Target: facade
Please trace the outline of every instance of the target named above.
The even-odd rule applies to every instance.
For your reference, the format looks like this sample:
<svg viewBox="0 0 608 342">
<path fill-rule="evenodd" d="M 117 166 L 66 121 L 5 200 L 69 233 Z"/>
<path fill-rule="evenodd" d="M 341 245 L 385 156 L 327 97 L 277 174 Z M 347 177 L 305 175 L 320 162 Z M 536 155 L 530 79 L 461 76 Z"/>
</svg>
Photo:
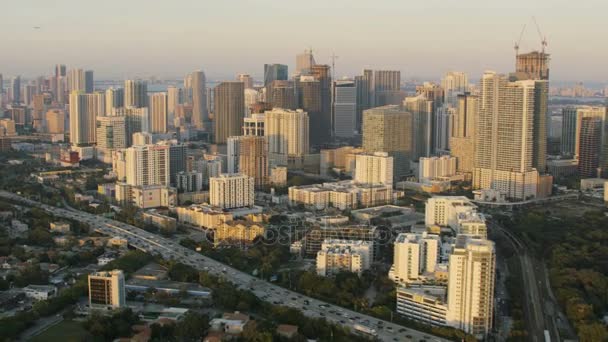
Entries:
<svg viewBox="0 0 608 342">
<path fill-rule="evenodd" d="M 441 241 L 438 235 L 428 234 L 425 232 L 420 234 L 414 233 L 405 234 L 403 233 L 398 235 L 394 244 L 394 251 L 393 264 L 389 272 L 389 277 L 395 282 L 399 284 L 405 284 L 419 282 L 423 279 L 425 273 L 433 273 L 439 260 L 439 254 Z"/>
<path fill-rule="evenodd" d="M 293 186 L 288 189 L 288 197 L 291 205 L 296 205 L 301 204 L 305 206 L 319 210 L 326 209 L 332 207 L 342 210 L 376 206 L 394 203 L 397 198 L 398 192 L 393 191 L 392 187 L 381 184 L 358 184 L 353 181 L 346 180 L 338 182 L 298 186 Z"/>
<path fill-rule="evenodd" d="M 441 86 L 444 91 L 444 103 L 445 103 L 453 107 L 457 107 L 458 95 L 462 94 L 468 91 L 468 77 L 466 73 L 457 71 L 450 71 L 442 78 L 441 82 Z"/>
<path fill-rule="evenodd" d="M 265 115 L 257 113 L 255 114 L 251 114 L 251 116 L 244 118 L 243 125 L 243 136 L 265 136 L 264 124 L 265 120 Z"/>
<path fill-rule="evenodd" d="M 412 125 L 412 115 L 397 105 L 392 105 L 370 109 L 363 112 L 363 148 L 367 153 L 382 152 L 387 152 L 393 159 L 393 172 L 394 182 L 409 174 L 409 162 L 412 155 L 412 141 L 411 137 Z"/>
<path fill-rule="evenodd" d="M 328 239 L 322 242 L 321 249 L 317 252 L 316 261 L 316 270 L 318 275 L 323 276 L 331 276 L 341 272 L 351 272 L 359 274 L 370 268 L 373 257 L 373 243 L 368 241 L 354 240 Z"/>
<path fill-rule="evenodd" d="M 254 205 L 254 178 L 241 174 L 222 174 L 217 177 L 210 178 L 210 205 L 218 207 L 228 209 L 246 207 L 250 207 Z"/>
<path fill-rule="evenodd" d="M 598 176 L 598 169 L 600 166 L 600 151 L 602 135 L 603 122 L 600 118 L 594 117 L 586 117 L 581 120 L 579 137 L 578 170 L 579 175 L 583 178 L 590 178 Z"/>
<path fill-rule="evenodd" d="M 150 130 L 150 133 L 155 133 L 162 134 L 167 133 L 168 129 L 168 104 L 167 93 L 162 92 L 149 95 L 149 108 L 150 122 L 149 126 Z"/>
<path fill-rule="evenodd" d="M 140 108 L 147 107 L 148 103 L 147 104 L 148 99 L 147 82 L 142 80 L 125 80 L 124 91 L 124 106 L 129 107 Z"/>
<path fill-rule="evenodd" d="M 457 95 L 457 107 L 456 114 L 453 121 L 452 127 L 453 127 L 449 143 L 451 155 L 457 158 L 457 171 L 461 173 L 472 174 L 475 163 L 475 147 L 476 141 L 475 134 L 478 117 L 478 97 L 469 93 Z"/>
<path fill-rule="evenodd" d="M 124 116 L 125 118 L 126 126 L 127 146 L 130 146 L 136 144 L 133 139 L 134 133 L 149 132 L 149 121 L 148 108 L 146 107 L 139 108 L 133 107 L 123 107 L 121 108 L 117 108 L 112 110 L 111 116 Z"/>
<path fill-rule="evenodd" d="M 192 123 L 195 128 L 202 130 L 209 130 L 209 120 L 207 99 L 206 80 L 205 72 L 198 70 L 191 74 L 192 108 Z"/>
<path fill-rule="evenodd" d="M 331 86 L 332 82 L 331 77 L 330 66 L 328 65 L 314 64 L 311 69 L 311 75 L 319 82 L 320 90 L 321 109 L 319 119 L 318 132 L 316 129 L 317 127 L 312 123 L 315 121 L 311 116 L 311 127 L 314 127 L 311 131 L 311 142 L 314 144 L 328 143 L 331 139 L 332 121 L 332 111 L 331 104 L 332 100 L 331 93 Z"/>
<path fill-rule="evenodd" d="M 434 102 L 426 97 L 424 94 L 420 94 L 414 97 L 406 97 L 403 103 L 404 109 L 412 114 L 412 125 L 410 135 L 412 139 L 412 159 L 417 160 L 422 157 L 427 157 L 431 155 L 434 150 L 434 128 Z"/>
<path fill-rule="evenodd" d="M 506 76 L 499 75 L 494 72 L 486 72 L 483 76 L 481 82 L 481 91 L 478 121 L 476 127 L 476 145 L 475 168 L 473 174 L 473 188 L 478 189 L 492 189 L 500 191 L 506 194 L 508 198 L 519 200 L 533 198 L 537 196 L 538 172 L 533 166 L 534 148 L 535 93 L 536 81 L 530 80 L 510 82 Z"/>
<path fill-rule="evenodd" d="M 357 93 L 355 82 L 351 80 L 342 80 L 333 82 L 333 90 L 332 94 L 333 98 L 332 133 L 335 138 L 352 138 L 357 129 L 356 120 L 356 113 L 357 105 L 356 101 Z"/>
<path fill-rule="evenodd" d="M 124 107 L 124 88 L 115 88 L 111 87 L 105 90 L 105 96 L 106 104 L 105 103 L 106 115 L 110 115 L 115 108 L 119 108 Z"/>
<path fill-rule="evenodd" d="M 445 287 L 436 286 L 438 287 L 411 285 L 408 287 L 397 287 L 396 291 L 397 300 L 396 307 L 396 311 L 400 314 L 410 319 L 422 322 L 426 324 L 441 326 L 447 325 L 447 316 L 446 291 Z"/>
<path fill-rule="evenodd" d="M 476 211 L 477 207 L 465 196 L 435 196 L 428 199 L 425 208 L 425 226 L 431 226 L 436 225 L 445 227 L 449 226 L 454 228 L 457 224 L 458 216 L 459 213 Z"/>
<path fill-rule="evenodd" d="M 316 64 L 311 48 L 310 50 L 306 49 L 303 53 L 296 55 L 296 67 L 295 74 L 305 75 L 310 73 L 312 66 Z"/>
<path fill-rule="evenodd" d="M 113 150 L 127 148 L 126 125 L 125 117 L 117 116 L 104 116 L 102 117 L 97 117 L 96 137 L 98 153 L 98 159 L 108 163 L 110 163 L 112 159 Z M 100 154 L 102 155 L 100 159 Z"/>
<path fill-rule="evenodd" d="M 357 154 L 355 158 L 355 173 L 354 178 L 355 182 L 363 184 L 382 184 L 392 188 L 393 184 L 393 157 L 391 157 L 385 152 L 377 152 L 372 154 Z"/>
<path fill-rule="evenodd" d="M 224 145 L 229 137 L 239 135 L 241 131 L 243 120 L 245 116 L 244 95 L 244 87 L 242 82 L 233 81 L 229 82 L 222 82 L 214 88 L 214 109 L 215 143 Z"/>
<path fill-rule="evenodd" d="M 118 309 L 126 306 L 125 293 L 125 278 L 123 272 L 120 270 L 112 270 L 114 271 L 100 272 L 90 274 L 88 278 L 89 296 L 89 304 L 91 308 L 98 309 Z"/>
<path fill-rule="evenodd" d="M 81 92 L 72 92 L 70 95 L 70 139 L 73 146 L 87 146 L 95 143 L 96 139 L 96 117 L 105 115 L 105 103 L 103 93 L 92 94 L 88 94 Z"/>
<path fill-rule="evenodd" d="M 419 180 L 430 180 L 443 177 L 450 177 L 456 175 L 457 163 L 457 158 L 445 155 L 440 157 L 436 157 L 420 158 L 419 163 Z"/>
</svg>

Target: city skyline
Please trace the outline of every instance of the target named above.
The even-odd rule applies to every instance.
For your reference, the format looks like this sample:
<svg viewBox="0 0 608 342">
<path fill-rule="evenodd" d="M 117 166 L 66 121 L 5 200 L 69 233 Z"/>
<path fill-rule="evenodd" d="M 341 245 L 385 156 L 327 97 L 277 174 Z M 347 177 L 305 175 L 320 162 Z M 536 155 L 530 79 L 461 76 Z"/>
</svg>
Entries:
<svg viewBox="0 0 608 342">
<path fill-rule="evenodd" d="M 608 4 L 594 0 L 579 1 L 575 4 L 565 1 L 540 1 L 534 4 L 518 1 L 503 5 L 472 0 L 456 4 L 438 2 L 415 4 L 386 1 L 381 6 L 360 1 L 323 3 L 314 0 L 305 8 L 272 0 L 239 3 L 236 12 L 233 4 L 215 3 L 211 5 L 192 1 L 146 6 L 145 16 L 137 14 L 142 1 L 123 3 L 111 0 L 93 8 L 68 0 L 59 5 L 41 2 L 11 5 L 0 24 L 0 30 L 7 33 L 0 40 L 6 51 L 0 58 L 4 76 L 22 74 L 26 78 L 51 73 L 51 67 L 38 62 L 41 53 L 45 58 L 72 68 L 93 69 L 97 79 L 145 77 L 178 78 L 192 70 L 203 69 L 210 79 L 232 79 L 237 73 L 248 72 L 259 81 L 264 63 L 287 63 L 291 74 L 295 69 L 295 55 L 311 47 L 318 63 L 331 64 L 332 53 L 341 56 L 336 61 L 336 77 L 353 76 L 365 68 L 401 70 L 404 78 L 426 78 L 437 79 L 448 70 L 465 70 L 474 81 L 486 70 L 509 71 L 513 68 L 514 45 L 526 23 L 520 53 L 540 49 L 540 39 L 530 18 L 535 15 L 548 44 L 547 50 L 552 56 L 552 80 L 605 82 L 607 77 L 597 72 L 608 55 L 608 51 L 595 44 L 580 44 L 581 35 L 589 42 L 600 40 L 607 30 L 592 18 L 608 10 Z M 265 39 L 249 39 L 248 35 L 271 38 Z M 585 64 L 579 64 L 579 56 L 585 56 Z M 571 29 L 571 23 L 576 23 L 576 30 Z M 366 25 L 355 24 L 366 20 Z"/>
</svg>

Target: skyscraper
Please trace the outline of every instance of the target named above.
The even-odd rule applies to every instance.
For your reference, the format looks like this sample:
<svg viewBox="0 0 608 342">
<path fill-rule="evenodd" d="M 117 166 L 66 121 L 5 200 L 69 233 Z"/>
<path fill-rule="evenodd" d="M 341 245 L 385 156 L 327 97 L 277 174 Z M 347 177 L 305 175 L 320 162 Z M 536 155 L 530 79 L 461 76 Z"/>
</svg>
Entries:
<svg viewBox="0 0 608 342">
<path fill-rule="evenodd" d="M 466 73 L 457 71 L 450 71 L 442 78 L 441 82 L 441 86 L 444 92 L 444 97 L 443 102 L 455 107 L 457 106 L 457 96 L 467 91 L 468 85 L 468 77 Z"/>
<path fill-rule="evenodd" d="M 168 129 L 168 114 L 167 97 L 167 93 L 159 92 L 160 93 L 155 93 L 149 96 L 149 104 L 150 126 L 150 133 L 158 133 L 162 134 L 167 133 Z"/>
<path fill-rule="evenodd" d="M 11 79 L 11 94 L 12 98 L 11 99 L 12 103 L 16 104 L 20 104 L 22 102 L 21 95 L 21 80 L 20 76 L 16 76 Z"/>
<path fill-rule="evenodd" d="M 312 66 L 316 64 L 314 57 L 312 53 L 312 49 L 307 49 L 302 53 L 296 55 L 296 68 L 295 73 L 301 75 L 307 75 L 311 73 Z"/>
<path fill-rule="evenodd" d="M 369 106 L 376 107 L 392 104 L 396 104 L 393 99 L 396 94 L 400 92 L 400 71 L 386 70 L 374 70 L 376 71 L 366 70 L 368 76 L 373 76 L 371 89 L 372 93 L 370 97 L 372 101 Z M 397 101 L 398 104 L 401 101 Z"/>
<path fill-rule="evenodd" d="M 85 92 L 88 93 L 93 93 L 94 91 L 94 72 L 91 70 L 86 70 L 84 73 L 84 82 Z"/>
<path fill-rule="evenodd" d="M 256 188 L 263 188 L 268 183 L 269 171 L 268 149 L 268 145 L 265 137 L 259 136 L 242 136 L 240 140 L 238 169 L 238 172 L 253 178 L 254 182 Z"/>
<path fill-rule="evenodd" d="M 175 118 L 176 107 L 183 103 L 183 90 L 174 86 L 169 86 L 167 89 L 167 98 L 168 96 L 167 102 L 168 118 L 169 126 L 171 127 L 173 126 L 173 122 Z"/>
<path fill-rule="evenodd" d="M 356 123 L 357 131 L 361 133 L 362 125 L 363 111 L 371 108 L 371 102 L 372 104 L 371 96 L 373 93 L 373 89 L 371 88 L 373 84 L 373 71 L 369 70 L 364 70 L 363 75 L 355 77 L 355 84 L 357 91 L 357 116 Z"/>
<path fill-rule="evenodd" d="M 530 80 L 510 82 L 506 76 L 489 71 L 483 74 L 480 84 L 481 92 L 478 118 L 476 128 L 476 150 L 475 167 L 473 175 L 473 187 L 477 189 L 494 189 L 506 194 L 509 198 L 521 200 L 537 196 L 538 171 L 533 168 L 534 140 L 535 80 Z"/>
<path fill-rule="evenodd" d="M 374 153 L 360 153 L 355 155 L 355 173 L 353 178 L 357 183 L 366 184 L 376 184 L 380 183 L 388 186 L 392 188 L 393 184 L 393 158 L 389 156 L 387 152 L 376 152 Z"/>
<path fill-rule="evenodd" d="M 151 145 L 135 145 L 126 149 L 126 183 L 133 186 L 160 185 L 167 186 L 170 184 L 169 169 L 170 165 L 169 156 L 169 146 L 165 145 Z"/>
<path fill-rule="evenodd" d="M 66 65 L 62 64 L 57 64 L 56 63 L 54 76 L 57 78 L 66 76 Z"/>
<path fill-rule="evenodd" d="M 113 116 L 124 116 L 126 123 L 126 142 L 127 146 L 131 146 L 133 143 L 133 134 L 140 132 L 149 132 L 149 121 L 148 108 L 146 107 L 141 108 L 131 107 L 114 108 L 111 114 Z"/>
<path fill-rule="evenodd" d="M 226 209 L 245 207 L 253 206 L 254 202 L 254 178 L 241 174 L 222 174 L 217 177 L 210 177 L 210 205 Z"/>
<path fill-rule="evenodd" d="M 71 69 L 67 75 L 68 89 L 70 93 L 77 91 L 88 93 L 92 93 L 94 90 L 93 70 Z"/>
<path fill-rule="evenodd" d="M 527 79 L 542 80 L 549 80 L 549 65 L 550 55 L 542 51 L 533 51 L 529 53 L 519 54 L 516 57 L 516 72 L 525 74 Z"/>
<path fill-rule="evenodd" d="M 389 277 L 398 284 L 406 284 L 420 281 L 419 277 L 426 272 L 434 272 L 436 264 L 438 263 L 441 241 L 438 235 L 433 235 L 425 233 L 419 234 L 406 234 L 402 233 L 397 236 L 394 245 L 394 262 L 389 273 Z"/>
<path fill-rule="evenodd" d="M 357 89 L 354 81 L 350 80 L 342 80 L 333 82 L 333 89 L 332 93 L 333 99 L 333 121 L 332 119 L 333 136 L 339 138 L 352 138 L 357 128 L 356 121 L 357 101 Z"/>
<path fill-rule="evenodd" d="M 268 141 L 269 158 L 274 161 L 274 165 L 287 165 L 289 159 L 303 159 L 309 152 L 309 118 L 307 113 L 301 110 L 296 111 L 281 109 L 274 109 L 265 113 L 265 122 L 264 124 L 265 136 Z"/>
<path fill-rule="evenodd" d="M 124 88 L 115 88 L 111 87 L 105 90 L 105 94 L 106 106 L 105 104 L 106 110 L 106 115 L 110 115 L 114 109 L 124 107 Z"/>
<path fill-rule="evenodd" d="M 314 145 L 321 144 L 323 139 L 322 135 L 323 129 L 323 125 L 327 124 L 323 118 L 321 98 L 321 86 L 319 81 L 312 76 L 301 76 L 298 83 L 298 107 L 308 114 L 310 126 L 310 143 Z"/>
<path fill-rule="evenodd" d="M 96 117 L 105 115 L 105 101 L 103 93 L 86 94 L 82 92 L 75 91 L 70 94 L 70 137 L 71 143 L 75 146 L 85 146 L 96 143 Z"/>
<path fill-rule="evenodd" d="M 209 123 L 209 117 L 207 109 L 207 101 L 206 78 L 203 71 L 198 70 L 192 73 L 192 119 L 191 121 L 194 127 L 200 130 L 210 130 Z M 215 110 L 214 113 L 217 123 L 217 113 Z"/>
<path fill-rule="evenodd" d="M 579 153 L 578 157 L 579 161 L 578 166 L 579 175 L 583 178 L 590 178 L 598 176 L 598 169 L 600 166 L 600 145 L 601 145 L 603 122 L 601 118 L 597 117 L 581 117 L 579 140 Z"/>
<path fill-rule="evenodd" d="M 313 130 L 313 134 L 310 141 L 314 144 L 320 144 L 329 143 L 331 140 L 332 121 L 331 94 L 331 83 L 332 85 L 330 65 L 313 65 L 311 73 L 315 80 L 319 81 L 321 98 L 321 111 L 320 122 L 318 127 L 319 131 Z"/>
<path fill-rule="evenodd" d="M 451 155 L 457 158 L 457 171 L 471 175 L 475 164 L 475 148 L 476 140 L 475 135 L 476 123 L 478 115 L 478 97 L 469 93 L 465 93 L 457 96 L 457 107 L 452 126 L 452 130 L 450 140 L 450 149 Z"/>
<path fill-rule="evenodd" d="M 225 144 L 229 136 L 234 136 L 240 134 L 245 115 L 244 100 L 244 86 L 242 82 L 236 81 L 227 81 L 219 84 L 214 88 L 215 108 L 214 112 L 215 130 L 215 142 L 218 144 Z"/>
<path fill-rule="evenodd" d="M 46 121 L 47 132 L 53 134 L 65 134 L 65 112 L 60 109 L 51 109 L 47 111 L 45 119 Z"/>
<path fill-rule="evenodd" d="M 288 66 L 281 64 L 264 64 L 264 87 L 270 86 L 273 81 L 280 80 L 288 80 Z"/>
<path fill-rule="evenodd" d="M 411 136 L 413 120 L 412 119 L 412 114 L 406 111 L 402 107 L 395 105 L 390 105 L 366 110 L 363 114 L 363 148 L 367 153 L 382 152 L 387 152 L 393 159 L 393 175 L 395 182 L 409 174 L 409 163 L 412 153 L 412 141 Z"/>
<path fill-rule="evenodd" d="M 127 148 L 126 125 L 125 116 L 101 116 L 97 118 L 96 129 L 97 159 L 107 163 L 111 163 L 113 150 Z"/>
<path fill-rule="evenodd" d="M 495 274 L 495 254 L 494 243 L 489 240 L 473 238 L 466 235 L 458 235 L 452 253 L 449 258 L 448 293 L 447 299 L 448 309 L 447 320 L 448 324 L 483 339 L 491 331 L 493 320 L 493 309 Z"/>
<path fill-rule="evenodd" d="M 148 97 L 147 82 L 142 80 L 125 80 L 124 93 L 124 106 L 129 107 L 142 108 L 147 106 Z"/>
<path fill-rule="evenodd" d="M 408 133 L 412 138 L 412 159 L 417 160 L 421 157 L 427 157 L 431 155 L 433 151 L 433 107 L 433 101 L 429 100 L 425 95 L 421 94 L 414 97 L 406 97 L 403 103 L 404 109 L 411 113 L 413 122 L 412 123 L 412 131 Z"/>
</svg>

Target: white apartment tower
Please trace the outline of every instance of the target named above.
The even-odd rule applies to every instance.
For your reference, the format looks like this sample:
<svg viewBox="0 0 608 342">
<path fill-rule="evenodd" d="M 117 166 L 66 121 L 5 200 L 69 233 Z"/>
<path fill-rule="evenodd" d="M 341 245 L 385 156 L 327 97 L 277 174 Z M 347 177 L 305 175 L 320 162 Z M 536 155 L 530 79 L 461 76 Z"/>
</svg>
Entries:
<svg viewBox="0 0 608 342">
<path fill-rule="evenodd" d="M 70 95 L 70 137 L 72 145 L 77 146 L 84 146 L 94 144 L 96 140 L 96 117 L 105 115 L 105 102 L 103 93 L 87 94 L 80 92 L 72 92 Z"/>
<path fill-rule="evenodd" d="M 155 133 L 162 134 L 167 133 L 168 129 L 168 102 L 167 93 L 160 92 L 155 94 L 149 95 L 149 125 L 150 133 Z"/>
<path fill-rule="evenodd" d="M 389 273 L 389 278 L 400 284 L 406 284 L 420 281 L 423 274 L 434 272 L 439 258 L 439 251 L 441 242 L 438 235 L 428 234 L 425 232 L 420 234 L 408 233 L 399 234 L 396 239 L 394 245 L 394 255 L 393 264 Z"/>
<path fill-rule="evenodd" d="M 449 256 L 448 295 L 447 301 L 448 306 L 447 321 L 449 325 L 480 338 L 484 337 L 490 332 L 492 325 L 495 276 L 495 251 L 493 242 L 485 239 L 478 239 L 463 235 L 459 235 L 453 248 L 453 253 Z"/>
<path fill-rule="evenodd" d="M 137 186 L 158 185 L 169 186 L 170 182 L 169 171 L 170 166 L 169 153 L 169 145 L 136 145 L 126 149 L 126 182 L 128 185 Z"/>
<path fill-rule="evenodd" d="M 393 158 L 386 152 L 374 152 L 376 153 L 364 154 L 357 154 L 355 157 L 355 173 L 354 178 L 355 182 L 365 184 L 374 184 L 381 183 L 392 188 L 393 184 Z"/>
<path fill-rule="evenodd" d="M 222 174 L 217 177 L 210 177 L 210 205 L 226 209 L 245 207 L 250 207 L 254 205 L 254 178 L 240 174 Z"/>
<path fill-rule="evenodd" d="M 307 113 L 301 110 L 296 111 L 276 108 L 270 111 L 265 111 L 264 131 L 268 141 L 269 158 L 275 161 L 276 165 L 287 165 L 287 158 L 302 158 L 309 153 L 309 118 Z"/>
</svg>

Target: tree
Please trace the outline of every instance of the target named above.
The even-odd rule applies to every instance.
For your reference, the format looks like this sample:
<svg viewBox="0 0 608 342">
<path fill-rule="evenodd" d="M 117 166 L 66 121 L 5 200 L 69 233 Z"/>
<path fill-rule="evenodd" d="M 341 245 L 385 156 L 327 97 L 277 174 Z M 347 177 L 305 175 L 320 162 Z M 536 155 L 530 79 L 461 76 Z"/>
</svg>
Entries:
<svg viewBox="0 0 608 342">
<path fill-rule="evenodd" d="M 201 340 L 202 336 L 204 336 L 209 327 L 209 321 L 207 316 L 191 311 L 189 311 L 182 320 L 178 322 L 175 328 L 175 336 L 181 341 L 196 341 Z"/>
</svg>

